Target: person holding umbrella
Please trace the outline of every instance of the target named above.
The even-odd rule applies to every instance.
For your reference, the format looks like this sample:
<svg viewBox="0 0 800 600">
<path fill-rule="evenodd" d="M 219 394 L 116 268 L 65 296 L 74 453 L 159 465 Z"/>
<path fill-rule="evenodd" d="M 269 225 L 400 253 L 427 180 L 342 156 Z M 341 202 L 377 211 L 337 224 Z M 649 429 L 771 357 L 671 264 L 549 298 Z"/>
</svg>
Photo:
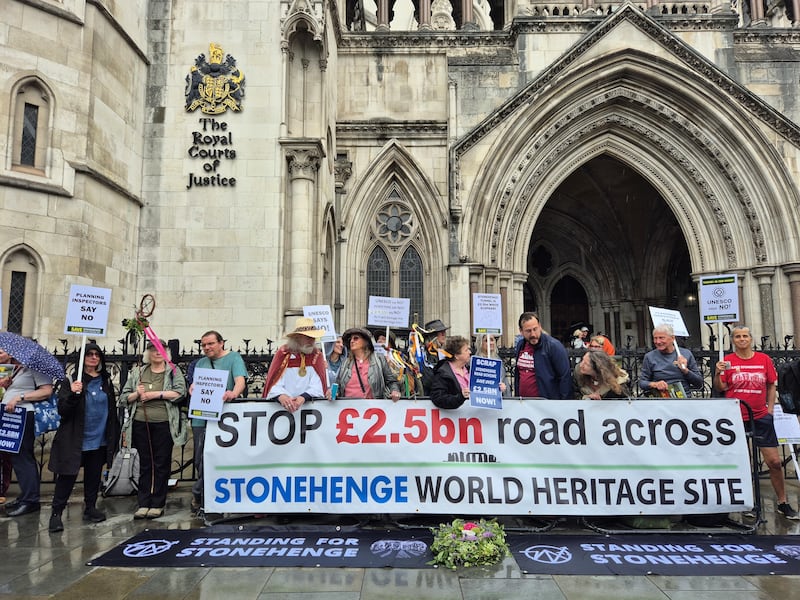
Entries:
<svg viewBox="0 0 800 600">
<path fill-rule="evenodd" d="M 5 410 L 13 413 L 18 405 L 27 411 L 20 452 L 11 456 L 13 470 L 16 474 L 20 489 L 20 494 L 14 502 L 5 504 L 5 514 L 11 518 L 40 511 L 40 479 L 34 452 L 34 403 L 49 398 L 53 389 L 52 383 L 54 379 L 63 377 L 63 367 L 48 351 L 33 341 L 9 332 L 0 332 L 0 363 L 14 364 L 10 383 L 4 395 Z"/>
<path fill-rule="evenodd" d="M 48 467 L 56 476 L 49 531 L 58 532 L 64 529 L 62 516 L 82 465 L 84 470 L 84 503 L 83 520 L 96 523 L 104 521 L 107 516 L 96 507 L 104 465 L 112 463 L 120 430 L 116 408 L 116 396 L 110 374 L 106 368 L 104 354 L 96 343 L 87 343 L 84 350 L 83 371 L 81 379 L 64 383 L 59 391 L 58 406 L 61 422 L 53 439 Z"/>
</svg>

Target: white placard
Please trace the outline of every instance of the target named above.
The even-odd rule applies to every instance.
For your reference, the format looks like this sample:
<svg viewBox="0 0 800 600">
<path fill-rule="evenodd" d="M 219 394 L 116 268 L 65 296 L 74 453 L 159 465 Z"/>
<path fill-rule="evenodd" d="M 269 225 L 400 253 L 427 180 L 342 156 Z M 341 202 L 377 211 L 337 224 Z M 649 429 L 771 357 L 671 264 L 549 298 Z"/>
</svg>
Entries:
<svg viewBox="0 0 800 600">
<path fill-rule="evenodd" d="M 789 414 L 784 413 L 779 403 L 776 402 L 773 411 L 773 424 L 779 444 L 795 444 L 800 443 L 800 424 L 797 415 Z"/>
<path fill-rule="evenodd" d="M 703 322 L 735 322 L 739 321 L 738 288 L 738 276 L 734 274 L 724 275 L 705 276 L 700 278 L 699 287 L 700 314 Z"/>
<path fill-rule="evenodd" d="M 212 421 L 218 420 L 222 411 L 224 401 L 223 397 L 226 390 L 229 374 L 227 370 L 201 368 L 196 368 L 194 373 L 193 386 L 189 407 L 189 417 Z"/>
<path fill-rule="evenodd" d="M 373 326 L 378 326 L 402 328 L 407 328 L 408 326 L 410 307 L 410 299 L 378 296 L 370 296 L 368 310 L 368 325 Z"/>
<path fill-rule="evenodd" d="M 324 342 L 335 341 L 337 337 L 331 309 L 329 305 L 314 305 L 312 306 L 303 306 L 303 312 L 305 317 L 313 319 L 316 327 L 326 332 L 320 341 Z"/>
<path fill-rule="evenodd" d="M 99 336 L 105 336 L 107 332 L 107 326 L 111 296 L 111 289 L 82 286 L 73 284 L 70 288 L 66 317 L 64 333 Z"/>
<path fill-rule="evenodd" d="M 500 294 L 473 293 L 473 334 L 494 334 L 498 335 L 502 334 L 502 306 Z"/>
<path fill-rule="evenodd" d="M 689 333 L 679 311 L 649 306 L 649 310 L 654 327 L 661 325 L 668 325 L 672 326 L 676 336 L 689 337 Z"/>
</svg>

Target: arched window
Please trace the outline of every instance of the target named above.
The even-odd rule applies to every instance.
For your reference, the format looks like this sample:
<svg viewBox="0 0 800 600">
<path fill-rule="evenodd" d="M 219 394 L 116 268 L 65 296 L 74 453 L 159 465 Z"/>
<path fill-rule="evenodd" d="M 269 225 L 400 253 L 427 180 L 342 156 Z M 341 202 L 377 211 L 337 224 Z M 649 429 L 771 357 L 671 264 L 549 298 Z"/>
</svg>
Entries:
<svg viewBox="0 0 800 600">
<path fill-rule="evenodd" d="M 45 174 L 47 150 L 49 143 L 50 96 L 42 85 L 35 78 L 22 83 L 17 89 L 14 105 L 14 113 L 13 117 L 14 129 L 12 161 L 12 168 L 36 174 Z"/>
<path fill-rule="evenodd" d="M 377 210 L 372 225 L 372 232 L 378 244 L 372 251 L 367 264 L 367 295 L 406 298 L 410 300 L 409 323 L 416 317 L 417 322 L 424 322 L 424 264 L 421 256 L 414 244 L 419 243 L 417 219 L 414 213 L 404 199 L 404 194 L 398 186 L 391 186 L 386 195 L 386 202 Z"/>
<path fill-rule="evenodd" d="M 3 295 L 2 299 L 5 319 L 4 324 L 7 330 L 21 335 L 30 336 L 34 335 L 34 328 L 36 321 L 36 295 L 38 272 L 37 262 L 28 252 L 22 249 L 18 249 L 7 256 L 2 266 L 2 285 Z"/>
<path fill-rule="evenodd" d="M 390 296 L 391 286 L 391 272 L 388 257 L 381 247 L 375 247 L 369 258 L 367 268 L 367 303 L 370 296 Z"/>
<path fill-rule="evenodd" d="M 422 261 L 418 252 L 413 246 L 409 246 L 403 255 L 400 264 L 400 297 L 410 298 L 410 310 L 412 320 L 417 314 L 417 322 L 424 322 L 423 311 L 423 268 Z"/>
</svg>

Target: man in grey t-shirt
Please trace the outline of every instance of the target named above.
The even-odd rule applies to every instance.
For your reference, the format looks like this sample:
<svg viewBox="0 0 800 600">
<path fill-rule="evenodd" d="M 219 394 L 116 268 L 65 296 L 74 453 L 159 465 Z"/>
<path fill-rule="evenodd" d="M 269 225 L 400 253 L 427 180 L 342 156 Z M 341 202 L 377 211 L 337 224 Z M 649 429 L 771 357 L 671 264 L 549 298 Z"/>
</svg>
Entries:
<svg viewBox="0 0 800 600">
<path fill-rule="evenodd" d="M 695 359 L 688 349 L 676 347 L 674 331 L 671 325 L 660 324 L 653 329 L 653 344 L 655 349 L 645 355 L 640 372 L 639 385 L 643 391 L 652 393 L 657 396 L 669 395 L 670 384 L 681 383 L 687 396 L 691 395 L 690 388 L 703 389 L 703 378 Z"/>
</svg>

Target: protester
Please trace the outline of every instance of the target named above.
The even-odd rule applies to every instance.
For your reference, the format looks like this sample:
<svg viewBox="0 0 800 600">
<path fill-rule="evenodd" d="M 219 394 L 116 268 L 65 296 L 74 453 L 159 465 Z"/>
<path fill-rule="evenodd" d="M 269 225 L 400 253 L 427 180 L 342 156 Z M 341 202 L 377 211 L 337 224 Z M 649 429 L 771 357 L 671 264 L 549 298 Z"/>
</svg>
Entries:
<svg viewBox="0 0 800 600">
<path fill-rule="evenodd" d="M 340 395 L 346 398 L 384 398 L 389 397 L 396 402 L 400 397 L 400 392 L 397 377 L 388 364 L 385 357 L 375 352 L 370 332 L 361 328 L 350 328 L 344 332 L 342 338 L 349 352 L 345 364 L 339 372 L 337 381 L 339 385 Z"/>
<path fill-rule="evenodd" d="M 465 338 L 460 336 L 452 336 L 447 339 L 444 348 L 448 356 L 440 361 L 435 367 L 429 396 L 435 406 L 445 409 L 454 409 L 460 407 L 470 396 L 469 383 L 469 366 L 471 353 L 469 341 Z"/>
<path fill-rule="evenodd" d="M 0 505 L 5 504 L 7 494 L 12 478 L 12 470 L 11 453 L 0 451 Z M 11 380 L 10 376 L 0 377 L 0 402 L 2 399 L 6 388 L 11 384 Z M 5 364 L 5 360 L 10 360 L 10 357 L 4 352 L 0 351 L 0 365 Z"/>
<path fill-rule="evenodd" d="M 133 514 L 134 519 L 154 519 L 162 516 L 165 509 L 174 443 L 184 444 L 186 432 L 182 430 L 181 414 L 178 404 L 186 395 L 186 383 L 181 371 L 168 365 L 165 358 L 152 343 L 148 343 L 143 359 L 144 367 L 133 369 L 120 395 L 120 405 L 128 407 L 129 415 L 126 421 L 125 436 L 139 452 L 140 468 L 138 495 L 138 508 Z M 161 347 L 168 353 L 165 342 L 160 341 Z"/>
<path fill-rule="evenodd" d="M 449 328 L 439 319 L 426 322 L 425 327 L 420 329 L 424 336 L 424 361 L 420 368 L 421 375 L 424 392 L 428 394 L 432 383 L 434 368 L 442 358 L 448 358 L 444 348 L 447 337 L 446 332 Z"/>
<path fill-rule="evenodd" d="M 518 396 L 525 397 L 541 397 L 555 399 L 573 399 L 572 371 L 566 349 L 555 339 L 542 331 L 539 316 L 533 312 L 523 312 L 519 319 L 519 325 L 521 336 L 515 347 L 516 366 L 515 371 L 515 389 Z"/>
<path fill-rule="evenodd" d="M 346 356 L 346 351 L 344 347 L 343 341 L 341 336 L 338 336 L 335 341 L 323 343 L 326 355 L 328 374 L 328 380 L 331 382 L 335 381 L 339 371 L 345 360 Z"/>
<path fill-rule="evenodd" d="M 495 336 L 491 334 L 478 334 L 476 337 L 476 348 L 475 357 L 491 358 L 497 360 L 501 360 L 497 347 L 497 340 Z M 504 364 L 501 368 L 501 374 L 500 391 L 505 396 L 510 395 L 510 389 L 507 384 L 507 378 Z M 491 344 L 491 352 L 488 351 Z"/>
<path fill-rule="evenodd" d="M 589 351 L 584 354 L 580 362 L 574 369 L 576 386 L 578 390 L 578 398 L 595 400 L 611 398 L 628 398 L 630 394 L 628 387 L 629 375 L 623 370 L 606 354 L 600 351 Z"/>
<path fill-rule="evenodd" d="M 734 353 L 726 355 L 723 361 L 717 362 L 714 382 L 717 389 L 725 392 L 727 398 L 737 398 L 743 402 L 740 406 L 742 417 L 746 423 L 751 419 L 745 404 L 752 410 L 754 440 L 769 470 L 770 479 L 777 498 L 777 512 L 792 520 L 799 520 L 800 516 L 788 502 L 781 458 L 778 448 L 778 441 L 773 422 L 773 411 L 777 394 L 777 374 L 772 359 L 764 353 L 755 351 L 752 347 L 752 337 L 748 326 L 738 325 L 733 328 L 732 334 Z"/>
<path fill-rule="evenodd" d="M 245 363 L 239 353 L 224 348 L 224 340 L 219 332 L 212 330 L 202 334 L 200 342 L 201 348 L 205 356 L 197 361 L 195 368 L 199 368 L 223 370 L 228 372 L 228 378 L 225 391 L 223 395 L 223 401 L 228 402 L 242 396 L 246 390 L 246 381 L 247 371 Z M 193 495 L 192 506 L 193 512 L 198 512 L 203 505 L 204 479 L 203 457 L 206 429 L 206 421 L 201 419 L 192 419 L 192 426 L 194 449 L 193 458 L 197 478 L 192 488 Z M 193 383 L 189 390 L 190 396 L 193 389 Z"/>
<path fill-rule="evenodd" d="M 16 517 L 35 512 L 40 510 L 40 478 L 37 464 L 34 454 L 34 431 L 33 402 L 44 400 L 50 397 L 53 387 L 51 378 L 45 374 L 26 368 L 1 348 L 0 351 L 0 364 L 14 364 L 10 383 L 3 396 L 6 412 L 14 412 L 17 405 L 28 411 L 19 452 L 11 455 L 11 461 L 21 492 L 15 501 L 4 504 L 6 516 Z"/>
<path fill-rule="evenodd" d="M 299 317 L 296 321 L 294 330 L 285 334 L 287 342 L 277 350 L 270 365 L 265 383 L 263 398 L 276 399 L 289 412 L 295 412 L 309 399 L 326 397 L 328 387 L 325 372 L 325 363 L 321 350 L 316 347 L 315 342 L 325 335 L 325 331 L 317 328 L 312 318 Z M 345 363 L 339 370 L 348 368 Z M 343 334 L 343 342 L 346 347 L 346 339 Z"/>
<path fill-rule="evenodd" d="M 665 397 L 679 397 L 680 391 L 676 391 L 675 384 L 680 384 L 687 398 L 691 395 L 690 388 L 702 389 L 703 383 L 703 378 L 694 357 L 688 349 L 680 347 L 680 353 L 676 349 L 674 330 L 671 325 L 661 324 L 653 329 L 653 341 L 654 349 L 646 354 L 643 360 L 640 372 L 639 385 L 641 389 L 652 394 Z"/>
<path fill-rule="evenodd" d="M 571 344 L 574 349 L 585 349 L 587 346 L 586 338 L 589 331 L 588 327 L 583 327 L 575 330 L 572 335 L 572 339 Z"/>
<path fill-rule="evenodd" d="M 115 389 L 107 368 L 104 354 L 97 344 L 89 343 L 85 345 L 82 377 L 77 381 L 77 372 L 73 373 L 71 379 L 64 382 L 59 390 L 58 409 L 61 419 L 59 426 L 53 438 L 48 467 L 55 475 L 55 487 L 48 530 L 53 533 L 64 530 L 62 515 L 75 484 L 79 470 L 83 467 L 83 487 L 84 503 L 83 520 L 97 523 L 106 520 L 106 515 L 96 507 L 104 466 L 112 464 L 119 437 L 119 424 L 117 416 Z"/>
<path fill-rule="evenodd" d="M 591 350 L 603 350 L 608 355 L 612 357 L 616 355 L 615 347 L 606 336 L 599 334 L 591 337 L 587 347 Z"/>
</svg>

